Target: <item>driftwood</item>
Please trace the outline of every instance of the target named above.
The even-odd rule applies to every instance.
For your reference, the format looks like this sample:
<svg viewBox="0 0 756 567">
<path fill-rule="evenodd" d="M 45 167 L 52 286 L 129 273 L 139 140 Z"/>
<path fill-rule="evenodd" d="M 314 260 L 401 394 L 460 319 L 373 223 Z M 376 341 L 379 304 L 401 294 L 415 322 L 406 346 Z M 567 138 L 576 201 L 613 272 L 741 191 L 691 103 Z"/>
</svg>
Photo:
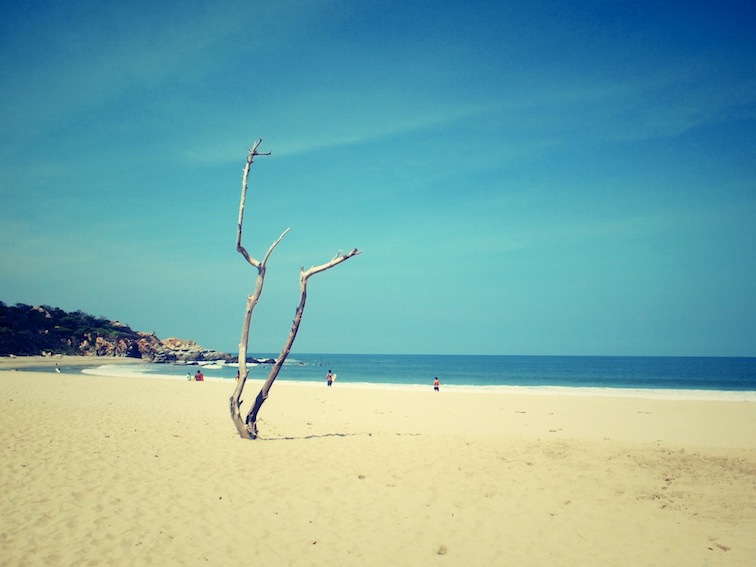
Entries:
<svg viewBox="0 0 756 567">
<path fill-rule="evenodd" d="M 311 276 L 331 268 L 360 253 L 359 252 L 356 248 L 346 254 L 338 255 L 328 262 L 319 266 L 314 266 L 307 270 L 302 269 L 300 275 L 300 299 L 288 338 L 280 354 L 270 372 L 245 420 L 247 430 L 253 438 L 257 436 L 257 415 L 262 405 L 268 397 L 270 389 L 290 352 L 298 331 L 306 304 L 308 280 Z"/>
<path fill-rule="evenodd" d="M 300 325 L 307 297 L 307 282 L 311 276 L 329 269 L 360 253 L 356 248 L 346 254 L 337 255 L 329 262 L 300 272 L 300 299 L 289 335 L 280 354 L 244 420 L 241 416 L 241 396 L 247 381 L 248 373 L 246 362 L 249 338 L 249 330 L 251 325 L 253 312 L 262 294 L 268 258 L 290 229 L 286 229 L 270 247 L 261 261 L 250 255 L 242 243 L 242 232 L 247 192 L 249 171 L 256 155 L 270 155 L 270 153 L 261 154 L 257 150 L 263 139 L 259 139 L 249 152 L 243 172 L 241 195 L 237 228 L 237 250 L 258 272 L 254 291 L 247 299 L 239 349 L 239 378 L 234 391 L 229 401 L 231 418 L 240 436 L 249 439 L 258 438 L 257 417 L 261 407 L 269 395 L 270 390 L 292 348 Z"/>
</svg>

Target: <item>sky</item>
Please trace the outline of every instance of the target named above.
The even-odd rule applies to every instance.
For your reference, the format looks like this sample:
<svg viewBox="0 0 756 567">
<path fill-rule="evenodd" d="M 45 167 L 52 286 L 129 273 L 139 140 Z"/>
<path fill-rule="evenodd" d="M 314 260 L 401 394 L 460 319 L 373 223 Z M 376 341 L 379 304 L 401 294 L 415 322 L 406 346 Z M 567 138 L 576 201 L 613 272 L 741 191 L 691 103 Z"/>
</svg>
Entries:
<svg viewBox="0 0 756 567">
<path fill-rule="evenodd" d="M 478 1 L 418 1 L 330 0 L 133 2 L 0 0 L 0 301 L 78 310 L 123 322 L 137 330 L 195 340 L 205 347 L 235 353 L 239 344 L 245 305 L 258 273 L 235 250 L 242 168 L 254 140 L 264 139 L 250 174 L 243 244 L 258 259 L 287 227 L 291 229 L 269 259 L 264 293 L 254 313 L 249 352 L 278 353 L 286 338 L 299 299 L 299 269 L 325 263 L 340 251 L 358 248 L 361 254 L 309 281 L 306 312 L 292 353 L 706 356 L 756 356 L 756 5 L 751 2 Z"/>
</svg>

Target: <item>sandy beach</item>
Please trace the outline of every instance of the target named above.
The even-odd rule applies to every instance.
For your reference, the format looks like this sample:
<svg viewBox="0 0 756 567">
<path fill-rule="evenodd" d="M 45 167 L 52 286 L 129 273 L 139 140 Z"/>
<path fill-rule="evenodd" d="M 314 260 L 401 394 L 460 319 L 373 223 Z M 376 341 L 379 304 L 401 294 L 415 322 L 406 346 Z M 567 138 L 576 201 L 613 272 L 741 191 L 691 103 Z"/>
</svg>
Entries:
<svg viewBox="0 0 756 567">
<path fill-rule="evenodd" d="M 678 565 L 683 566 L 754 565 L 756 548 L 756 403 L 746 402 L 517 395 L 459 392 L 405 391 L 277 382 L 261 413 L 259 441 L 240 440 L 227 413 L 233 383 L 94 376 L 68 373 L 15 371 L 7 359 L 0 366 L 0 484 L 0 556 L 5 565 L 376 565 L 580 565 Z M 252 400 L 260 384 L 249 383 L 244 398 Z"/>
</svg>

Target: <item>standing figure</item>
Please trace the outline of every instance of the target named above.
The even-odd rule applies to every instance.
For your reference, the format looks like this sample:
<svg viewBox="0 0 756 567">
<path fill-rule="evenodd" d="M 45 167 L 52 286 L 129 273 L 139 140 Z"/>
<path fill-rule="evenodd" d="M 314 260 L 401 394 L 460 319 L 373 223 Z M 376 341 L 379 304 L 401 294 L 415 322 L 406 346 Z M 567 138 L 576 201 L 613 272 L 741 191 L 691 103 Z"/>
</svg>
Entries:
<svg viewBox="0 0 756 567">
<path fill-rule="evenodd" d="M 440 383 L 438 378 L 436 376 L 433 383 L 434 391 L 438 392 Z"/>
<path fill-rule="evenodd" d="M 333 375 L 330 369 L 329 369 L 326 375 L 327 386 L 330 387 L 331 387 L 334 379 L 334 373 Z"/>
</svg>

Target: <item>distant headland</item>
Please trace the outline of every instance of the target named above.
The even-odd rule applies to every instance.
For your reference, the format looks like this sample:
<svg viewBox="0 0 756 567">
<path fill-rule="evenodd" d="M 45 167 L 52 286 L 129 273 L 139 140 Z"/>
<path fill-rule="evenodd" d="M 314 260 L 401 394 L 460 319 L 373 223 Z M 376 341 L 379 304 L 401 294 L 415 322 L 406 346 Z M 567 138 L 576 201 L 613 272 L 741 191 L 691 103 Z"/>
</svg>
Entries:
<svg viewBox="0 0 756 567">
<path fill-rule="evenodd" d="M 0 301 L 0 356 L 50 356 L 55 355 L 125 357 L 160 363 L 212 361 L 235 362 L 237 358 L 230 354 L 204 348 L 194 341 L 175 338 L 160 339 L 156 334 L 132 330 L 129 326 L 120 322 L 90 315 L 81 311 L 67 312 L 56 307 L 19 304 L 9 306 Z"/>
</svg>

